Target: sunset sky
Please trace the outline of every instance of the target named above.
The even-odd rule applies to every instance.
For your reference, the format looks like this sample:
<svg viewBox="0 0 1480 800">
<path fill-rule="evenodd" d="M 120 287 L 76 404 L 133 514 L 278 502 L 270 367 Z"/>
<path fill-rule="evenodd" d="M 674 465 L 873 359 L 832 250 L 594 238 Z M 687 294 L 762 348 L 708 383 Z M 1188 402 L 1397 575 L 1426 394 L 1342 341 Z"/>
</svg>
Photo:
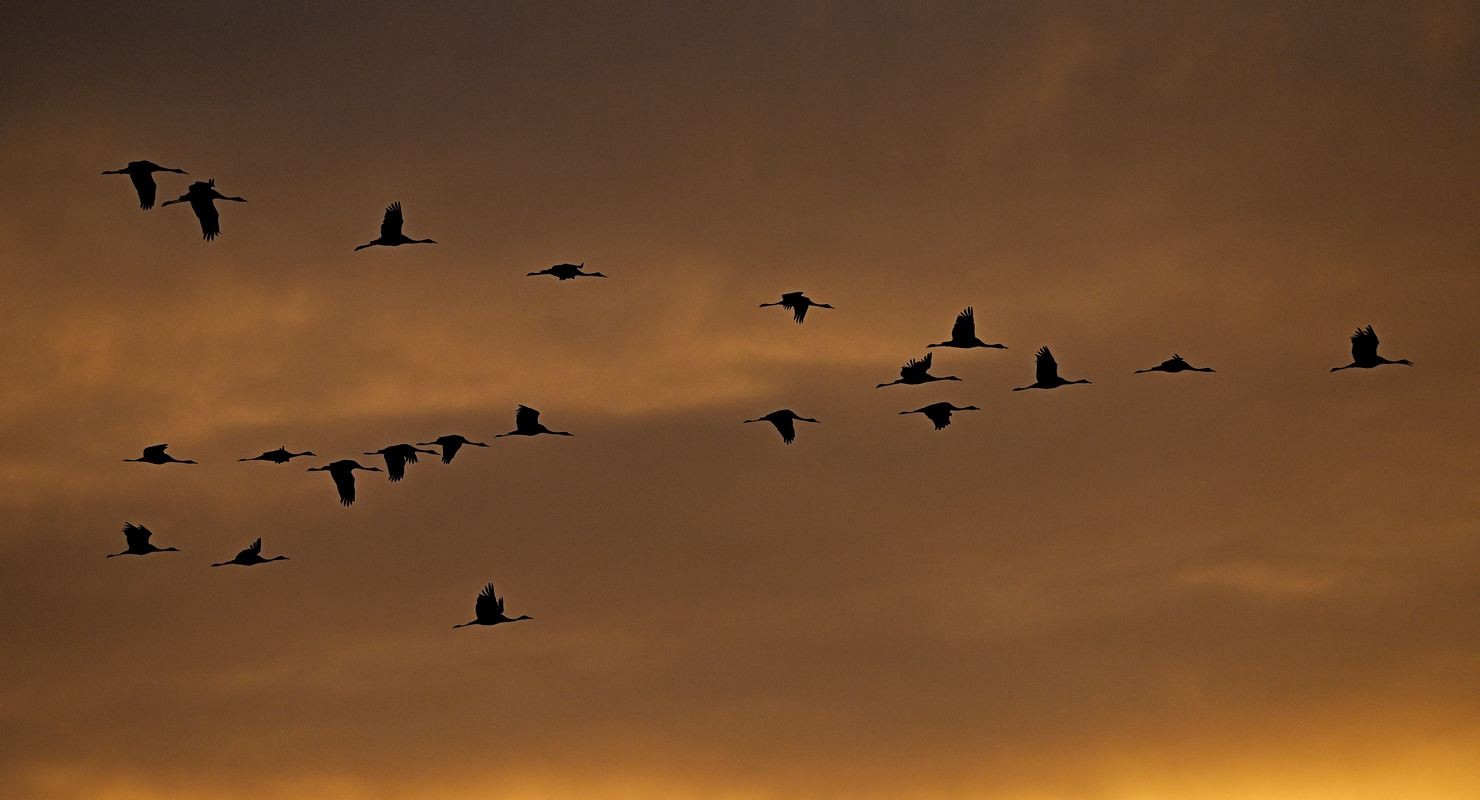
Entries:
<svg viewBox="0 0 1480 800">
<path fill-rule="evenodd" d="M 1480 790 L 1480 8 L 1473 3 L 539 3 L 29 3 L 8 5 L 0 64 L 0 262 L 3 273 L 0 513 L 0 797 L 22 800 L 781 800 L 791 798 L 1073 800 L 1454 800 Z M 490 442 L 523 402 L 575 437 L 511 438 L 411 467 L 404 483 L 362 473 L 358 504 L 341 508 L 328 477 L 304 468 L 450 432 Z M 187 205 L 140 211 L 127 177 L 99 175 L 140 158 L 191 172 L 159 175 L 161 201 L 208 177 L 247 204 L 222 204 L 222 237 L 205 243 Z M 935 350 L 936 371 L 965 381 L 877 390 L 970 304 L 993 350 Z M 454 631 L 488 580 L 534 623 Z M 404 204 L 407 232 L 440 244 L 358 252 L 392 200 Z M 1370 323 L 1401 367 L 1345 371 L 1350 331 Z M 1044 343 L 1079 386 L 1019 394 Z M 748 419 L 783 407 L 817 418 L 790 447 Z M 899 412 L 941 400 L 981 406 L 942 432 Z M 130 520 L 182 552 L 114 560 Z M 782 309 L 755 307 L 793 289 L 834 305 L 796 326 Z M 211 570 L 259 535 L 280 564 Z M 562 283 L 524 273 L 568 260 L 611 277 Z M 1133 375 L 1177 352 L 1217 374 Z M 281 445 L 321 455 L 283 466 L 235 461 Z M 122 463 L 158 441 L 199 466 Z"/>
</svg>

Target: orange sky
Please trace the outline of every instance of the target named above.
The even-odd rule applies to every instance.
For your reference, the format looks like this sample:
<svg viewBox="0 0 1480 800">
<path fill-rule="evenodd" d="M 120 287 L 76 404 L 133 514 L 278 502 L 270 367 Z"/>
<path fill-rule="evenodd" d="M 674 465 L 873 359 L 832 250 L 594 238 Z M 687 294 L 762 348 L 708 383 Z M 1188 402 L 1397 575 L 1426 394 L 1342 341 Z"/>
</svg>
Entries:
<svg viewBox="0 0 1480 800">
<path fill-rule="evenodd" d="M 3 434 L 13 456 L 0 465 L 0 796 L 27 800 L 569 798 L 1445 799 L 1480 795 L 1480 538 L 1480 316 L 1480 14 L 1472 3 L 1161 5 L 582 4 L 541 3 L 329 6 L 47 4 L 8 10 L 0 122 Z M 325 475 L 235 460 L 282 444 L 333 458 L 455 431 L 480 440 L 509 429 L 518 402 L 576 438 L 511 439 L 412 469 L 403 484 L 362 477 L 359 504 L 341 509 Z M 223 237 L 205 244 L 187 208 L 137 209 L 126 177 L 97 175 L 137 158 L 191 170 L 160 177 L 162 199 L 205 177 L 251 202 L 222 208 Z M 874 391 L 970 304 L 995 351 L 936 351 L 937 371 L 965 382 Z M 1342 372 L 1350 330 L 1369 323 L 1414 367 Z M 490 578 L 532 624 L 453 632 Z M 440 245 L 356 252 L 394 199 L 405 205 L 408 232 Z M 1092 386 L 1020 394 L 1039 344 Z M 821 419 L 789 447 L 744 420 L 784 406 Z M 123 521 L 143 522 L 182 553 L 117 560 Z M 896 412 L 939 400 L 983 407 L 943 432 Z M 754 307 L 792 289 L 837 306 L 795 327 L 781 310 Z M 249 570 L 210 570 L 257 536 L 292 561 Z M 145 445 L 166 441 L 197 468 L 124 464 Z M 565 260 L 612 276 L 561 284 L 523 274 Z M 1131 375 L 1178 351 L 1217 375 Z"/>
</svg>

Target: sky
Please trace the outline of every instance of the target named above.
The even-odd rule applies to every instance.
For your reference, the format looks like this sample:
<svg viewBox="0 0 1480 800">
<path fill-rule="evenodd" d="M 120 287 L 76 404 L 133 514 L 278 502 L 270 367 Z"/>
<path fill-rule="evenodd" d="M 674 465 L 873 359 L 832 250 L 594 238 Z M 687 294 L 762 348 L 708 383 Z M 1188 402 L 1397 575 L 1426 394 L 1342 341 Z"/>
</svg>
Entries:
<svg viewBox="0 0 1480 800">
<path fill-rule="evenodd" d="M 1451 798 L 1480 795 L 1480 493 L 1480 271 L 1480 12 L 1473 3 L 541 3 L 34 3 L 8 9 L 0 126 L 0 267 L 3 271 L 0 514 L 0 795 L 23 800 L 341 800 L 925 798 L 1156 800 Z M 575 437 L 508 438 L 413 466 L 402 484 L 364 473 L 351 509 L 310 465 L 453 432 L 492 442 L 523 402 Z M 139 158 L 190 171 L 159 176 L 161 200 L 206 177 L 247 204 L 222 204 L 222 237 L 205 243 L 186 205 L 140 211 L 126 177 L 99 175 Z M 935 350 L 936 371 L 964 381 L 876 390 L 970 305 L 992 350 Z M 455 630 L 490 579 L 527 624 Z M 1401 367 L 1346 371 L 1349 332 L 1370 323 Z M 439 244 L 360 251 L 392 200 L 404 204 L 407 233 Z M 790 447 L 748 419 L 783 407 L 818 418 Z M 1045 343 L 1076 387 L 1018 394 Z M 981 406 L 939 433 L 903 411 L 941 400 Z M 763 303 L 795 289 L 832 304 L 799 326 Z M 181 552 L 116 560 L 126 520 Z M 289 562 L 211 570 L 257 537 Z M 611 277 L 560 283 L 524 273 L 568 260 Z M 1177 352 L 1217 373 L 1133 375 Z M 321 455 L 283 466 L 235 461 L 281 445 Z M 199 466 L 123 463 L 158 441 Z"/>
</svg>

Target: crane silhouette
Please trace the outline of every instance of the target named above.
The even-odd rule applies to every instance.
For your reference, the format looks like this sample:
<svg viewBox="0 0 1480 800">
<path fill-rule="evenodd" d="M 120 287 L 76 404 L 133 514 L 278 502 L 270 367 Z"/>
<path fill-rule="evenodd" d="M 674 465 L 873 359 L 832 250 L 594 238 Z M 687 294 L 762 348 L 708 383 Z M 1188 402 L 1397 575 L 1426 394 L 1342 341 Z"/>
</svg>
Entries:
<svg viewBox="0 0 1480 800">
<path fill-rule="evenodd" d="M 1365 329 L 1359 328 L 1350 336 L 1352 357 L 1352 363 L 1345 366 L 1332 368 L 1331 372 L 1354 368 L 1370 369 L 1385 364 L 1397 364 L 1413 366 L 1412 362 L 1407 359 L 1389 360 L 1376 354 L 1380 341 L 1370 323 Z"/>
<path fill-rule="evenodd" d="M 562 281 L 573 279 L 579 277 L 591 277 L 604 278 L 609 277 L 600 272 L 583 273 L 584 261 L 579 264 L 561 263 L 536 272 L 528 272 L 527 276 L 551 275 Z"/>
<path fill-rule="evenodd" d="M 443 464 L 450 464 L 461 447 L 467 445 L 485 448 L 491 446 L 485 443 L 472 441 L 460 435 L 443 435 L 430 442 L 417 443 L 421 446 L 429 446 L 436 445 L 441 447 L 441 459 Z"/>
<path fill-rule="evenodd" d="M 266 451 L 256 456 L 248 458 L 239 458 L 238 462 L 261 461 L 267 461 L 278 464 L 288 463 L 295 457 L 317 456 L 315 452 L 309 451 L 294 453 L 281 446 L 277 449 Z"/>
<path fill-rule="evenodd" d="M 398 201 L 393 203 L 386 208 L 380 230 L 380 236 L 374 240 L 353 249 L 357 251 L 374 246 L 388 246 L 392 247 L 408 244 L 436 244 L 435 240 L 429 239 L 414 240 L 406 236 L 402 231 L 404 220 L 401 205 Z"/>
<path fill-rule="evenodd" d="M 1168 373 L 1175 373 L 1189 371 L 1212 373 L 1217 371 L 1211 368 L 1200 368 L 1192 366 L 1178 354 L 1174 353 L 1172 357 L 1151 368 L 1135 370 L 1135 374 L 1139 374 L 1156 371 Z"/>
<path fill-rule="evenodd" d="M 396 444 L 374 451 L 364 452 L 365 455 L 381 455 L 386 463 L 388 478 L 391 482 L 399 482 L 405 476 L 405 465 L 418 463 L 417 454 L 424 454 L 438 455 L 437 451 L 420 449 L 410 444 Z"/>
<path fill-rule="evenodd" d="M 502 434 L 498 434 L 493 438 L 500 438 L 517 435 L 524 436 L 532 436 L 542 434 L 547 434 L 565 436 L 573 436 L 573 434 L 565 431 L 552 431 L 539 422 L 540 411 L 524 405 L 519 405 L 516 411 L 515 420 L 515 430 Z"/>
<path fill-rule="evenodd" d="M 513 618 L 506 616 L 504 599 L 496 595 L 493 583 L 489 582 L 479 594 L 475 606 L 475 620 L 452 626 L 454 629 L 474 625 L 492 626 L 500 624 L 534 619 L 530 616 L 524 615 Z"/>
<path fill-rule="evenodd" d="M 1021 391 L 1029 389 L 1050 389 L 1073 384 L 1090 384 L 1090 380 L 1084 379 L 1069 381 L 1062 378 L 1058 375 L 1057 363 L 1047 346 L 1043 346 L 1036 353 L 1036 382 L 1027 386 L 1014 388 L 1013 391 Z"/>
<path fill-rule="evenodd" d="M 174 200 L 165 201 L 161 207 L 183 202 L 188 202 L 199 222 L 204 240 L 210 241 L 220 235 L 219 213 L 214 204 L 214 200 L 224 200 L 244 203 L 248 201 L 241 197 L 223 195 L 216 190 L 214 178 L 204 182 L 199 181 L 192 183 L 185 194 Z"/>
<path fill-rule="evenodd" d="M 108 554 L 107 558 L 126 555 L 146 555 L 157 552 L 179 551 L 176 547 L 161 548 L 154 545 L 149 541 L 153 534 L 147 527 L 130 523 L 125 523 L 122 529 L 127 545 L 126 549 L 118 553 Z"/>
<path fill-rule="evenodd" d="M 803 323 L 809 307 L 833 309 L 832 305 L 813 301 L 801 291 L 782 293 L 780 301 L 759 304 L 759 307 L 780 306 L 791 311 L 797 324 Z"/>
<path fill-rule="evenodd" d="M 958 376 L 945 376 L 939 377 L 928 374 L 932 361 L 932 354 L 927 353 L 922 359 L 910 359 L 900 370 L 900 378 L 888 383 L 877 384 L 876 388 L 882 388 L 896 384 L 915 385 L 939 381 L 962 381 Z"/>
<path fill-rule="evenodd" d="M 181 460 L 165 452 L 169 444 L 154 444 L 143 449 L 141 457 L 122 460 L 126 462 L 146 463 L 160 465 L 169 463 L 192 464 L 198 464 L 196 460 Z"/>
<path fill-rule="evenodd" d="M 139 199 L 141 209 L 148 210 L 154 207 L 157 187 L 152 172 L 168 172 L 180 174 L 188 174 L 185 170 L 165 167 L 161 166 L 150 161 L 131 161 L 122 169 L 103 171 L 102 175 L 126 174 L 130 177 Z"/>
<path fill-rule="evenodd" d="M 966 349 L 973 348 L 984 348 L 1007 349 L 1005 345 L 998 343 L 985 343 L 977 337 L 975 330 L 974 308 L 967 307 L 957 315 L 951 331 L 951 338 L 946 341 L 927 345 L 927 347 L 946 347 Z"/>
<path fill-rule="evenodd" d="M 799 421 L 814 423 L 820 423 L 817 419 L 802 417 L 789 409 L 781 409 L 755 419 L 744 420 L 744 423 L 765 422 L 772 424 L 781 436 L 784 443 L 788 445 L 794 442 L 796 436 L 794 422 Z"/>
<path fill-rule="evenodd" d="M 383 471 L 379 468 L 364 466 L 353 460 L 339 460 L 320 467 L 307 468 L 307 471 L 328 471 L 336 486 L 341 503 L 345 506 L 351 506 L 356 500 L 354 470 L 373 471 Z"/>
<path fill-rule="evenodd" d="M 977 411 L 982 410 L 975 406 L 957 407 L 949 402 L 937 402 L 915 410 L 898 412 L 902 415 L 913 414 L 917 413 L 922 414 L 934 424 L 934 429 L 938 431 L 943 429 L 951 424 L 951 416 L 953 412 L 966 411 Z"/>
<path fill-rule="evenodd" d="M 261 557 L 262 539 L 259 537 L 248 546 L 231 559 L 225 562 L 213 563 L 212 567 L 232 565 L 250 566 L 284 560 L 289 560 L 287 556 L 281 555 L 270 558 Z"/>
</svg>

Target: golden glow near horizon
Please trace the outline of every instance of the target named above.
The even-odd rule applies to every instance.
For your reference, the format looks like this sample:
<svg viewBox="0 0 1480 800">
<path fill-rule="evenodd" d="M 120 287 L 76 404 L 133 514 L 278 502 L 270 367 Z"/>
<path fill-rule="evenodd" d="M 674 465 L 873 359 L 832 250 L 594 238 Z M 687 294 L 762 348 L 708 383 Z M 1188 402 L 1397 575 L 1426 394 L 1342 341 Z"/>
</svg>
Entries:
<svg viewBox="0 0 1480 800">
<path fill-rule="evenodd" d="M 1480 796 L 1479 482 L 1480 300 L 1479 12 L 1469 3 L 1199 5 L 1159 9 L 981 4 L 500 4 L 132 7 L 35 5 L 10 11 L 0 121 L 4 282 L 0 579 L 0 797 L 28 800 L 482 800 L 486 798 L 990 798 L 994 800 L 1435 800 Z M 509 440 L 414 466 L 399 485 L 371 473 L 348 510 L 309 464 L 453 432 L 481 440 L 509 429 L 520 402 L 574 439 Z M 206 244 L 187 208 L 138 209 L 127 178 L 97 174 L 141 157 L 191 171 L 160 177 L 162 199 L 208 177 L 250 202 L 222 208 L 222 237 Z M 983 337 L 1010 350 L 931 351 L 957 383 L 878 389 L 970 304 Z M 1338 373 L 1352 328 L 1371 323 L 1403 367 Z M 490 578 L 532 624 L 455 631 Z M 394 200 L 432 246 L 356 252 Z M 1088 387 L 1018 394 L 1043 343 Z M 821 420 L 789 447 L 745 420 L 785 406 Z M 143 522 L 180 553 L 115 560 L 123 521 Z M 291 561 L 251 570 L 209 569 L 256 537 Z M 898 412 L 941 400 L 981 406 L 941 432 Z M 793 289 L 836 305 L 798 326 L 764 302 Z M 561 283 L 524 274 L 565 260 L 612 277 Z M 1177 351 L 1217 374 L 1133 375 Z M 235 461 L 281 444 L 324 457 L 283 466 Z M 121 463 L 157 441 L 199 467 Z"/>
</svg>

